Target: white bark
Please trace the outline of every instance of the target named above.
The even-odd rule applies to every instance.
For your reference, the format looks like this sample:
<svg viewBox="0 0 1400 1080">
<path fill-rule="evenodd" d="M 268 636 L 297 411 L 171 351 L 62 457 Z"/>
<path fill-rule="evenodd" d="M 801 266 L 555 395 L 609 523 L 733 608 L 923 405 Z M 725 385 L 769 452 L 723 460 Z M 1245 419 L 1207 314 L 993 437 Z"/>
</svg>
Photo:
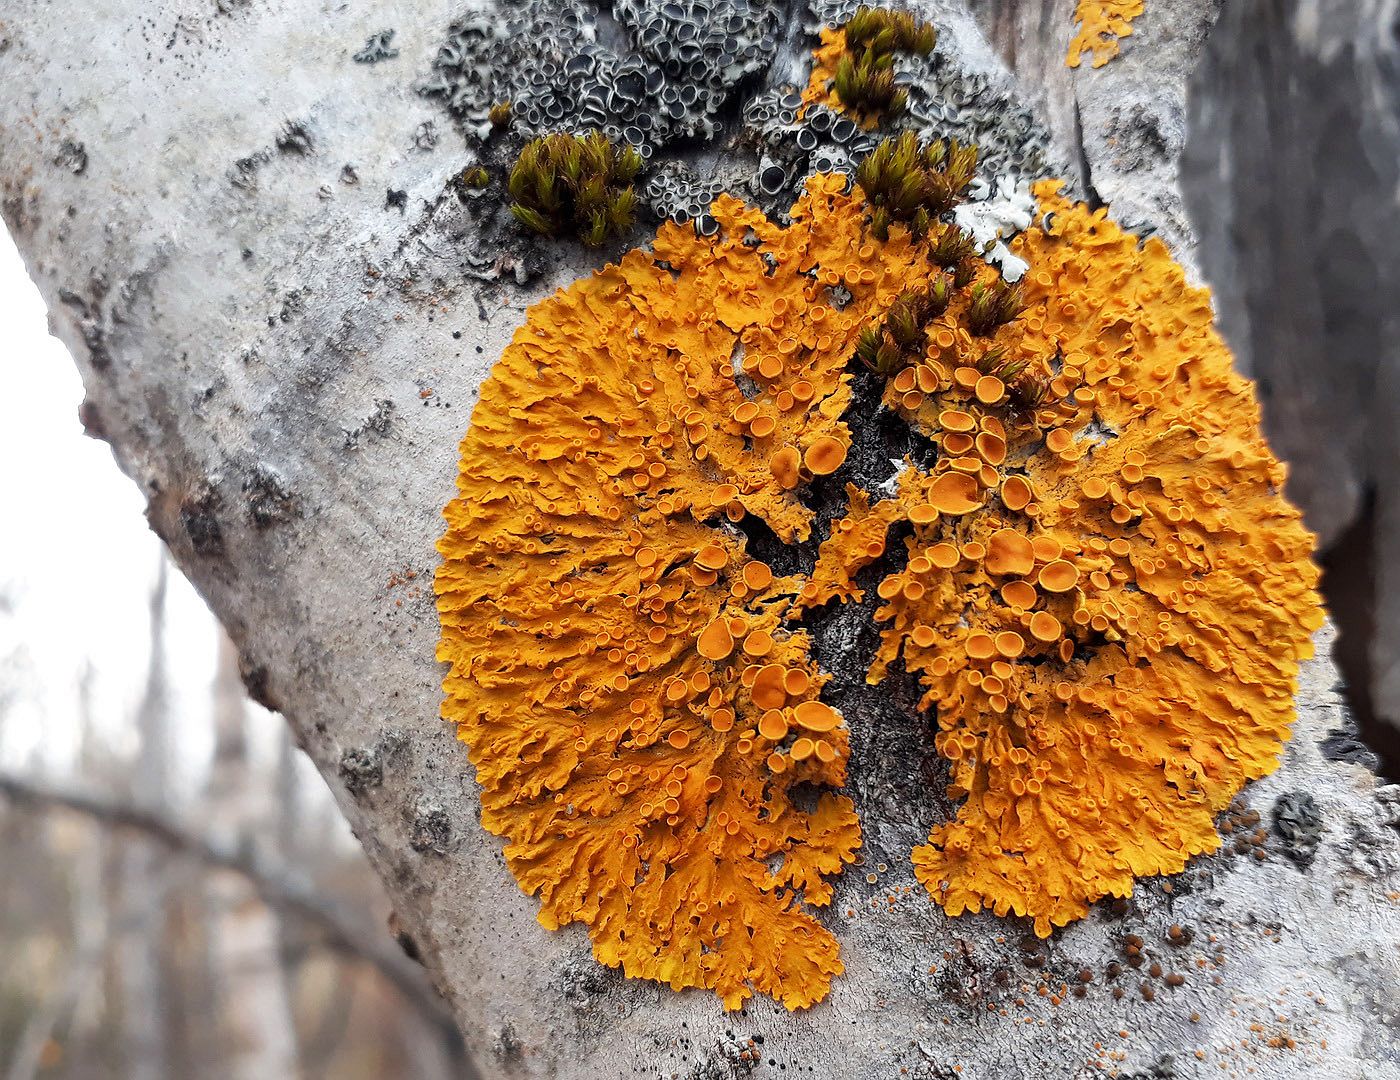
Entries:
<svg viewBox="0 0 1400 1080">
<path fill-rule="evenodd" d="M 1319 748 L 1344 721 L 1325 658 L 1305 669 L 1296 734 L 1281 771 L 1245 792 L 1267 823 L 1280 793 L 1310 792 L 1322 810 L 1325 834 L 1311 867 L 1223 855 L 1201 860 L 1170 887 L 1144 882 L 1123 917 L 1102 910 L 1053 938 L 1040 969 L 1024 966 L 1023 925 L 989 916 L 948 919 L 921 897 L 906 858 L 917 836 L 899 807 L 863 807 L 867 832 L 889 846 L 889 871 L 872 887 L 863 868 L 840 877 L 833 912 L 858 909 L 908 883 L 916 890 L 887 912 L 834 919 L 847 969 L 825 1003 L 794 1016 L 764 998 L 727 1017 L 712 996 L 627 980 L 595 963 L 581 929 L 545 932 L 503 866 L 499 842 L 479 829 L 470 765 L 438 717 L 437 627 L 430 586 L 440 509 L 452 495 L 458 445 L 479 384 L 530 304 L 592 261 L 565 244 L 545 277 L 520 287 L 463 274 L 463 254 L 474 246 L 443 184 L 466 159 L 450 132 L 429 148 L 414 133 L 443 114 L 412 91 L 459 8 L 446 0 L 348 5 L 326 0 L 179 0 L 159 6 L 92 0 L 80 16 L 40 0 L 2 0 L 0 13 L 0 179 L 4 215 L 89 386 L 84 416 L 149 498 L 149 519 L 229 628 L 254 696 L 283 712 L 329 781 L 394 899 L 403 925 L 452 1005 L 484 1076 L 688 1076 L 777 1075 L 999 1078 L 1088 1076 L 1099 1044 L 1127 1074 L 1176 1058 L 1174 1076 L 1219 1075 L 1219 1063 L 1269 1076 L 1400 1077 L 1400 902 L 1400 840 L 1392 827 L 1400 802 L 1363 769 L 1325 759 Z M 1059 47 L 1041 52 L 1047 117 L 1064 153 L 1135 224 L 1155 225 L 1191 255 L 1173 171 L 1183 137 L 1184 81 L 1214 7 L 1206 0 L 1151 0 L 1138 32 L 1105 70 L 1048 76 Z M 1189 980 L 1146 1003 L 1130 971 L 1116 1000 L 1100 974 L 1130 931 Z M 999 66 L 968 14 L 950 3 L 929 6 L 971 65 Z M 367 35 L 394 27 L 399 57 L 367 67 L 349 59 Z M 1039 977 L 1066 984 L 1088 966 L 1096 975 L 1087 995 L 1054 1006 L 1034 988 Z M 446 844 L 412 846 L 416 826 L 441 813 L 452 826 Z M 1030 57 L 1035 5 L 1024 5 L 1009 27 Z M 1197 939 L 1180 952 L 1161 943 L 1170 923 L 1191 924 Z M 1068 39 L 1065 5 L 1044 5 L 1049 31 Z M 870 770 L 908 770 L 857 744 Z M 404 212 L 385 205 L 388 190 L 407 192 Z M 258 166 L 231 182 L 237 159 Z M 289 121 L 308 137 L 286 143 Z"/>
</svg>

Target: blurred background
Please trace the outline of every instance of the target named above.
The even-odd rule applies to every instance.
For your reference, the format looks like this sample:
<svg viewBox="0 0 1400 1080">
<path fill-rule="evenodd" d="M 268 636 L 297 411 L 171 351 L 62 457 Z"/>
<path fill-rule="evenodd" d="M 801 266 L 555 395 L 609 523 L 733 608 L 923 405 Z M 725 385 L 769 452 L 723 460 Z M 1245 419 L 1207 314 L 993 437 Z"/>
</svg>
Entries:
<svg viewBox="0 0 1400 1080">
<path fill-rule="evenodd" d="M 118 469 L 106 444 L 85 437 L 77 416 L 84 393 L 65 348 L 47 335 L 45 309 L 8 235 L 0 230 L 0 398 L 7 406 L 0 428 L 0 746 L 0 1077 L 131 1078 L 228 1076 L 260 1080 L 294 1076 L 447 1078 L 464 1075 L 464 1058 L 449 1016 L 421 969 L 394 942 L 384 895 L 323 782 L 279 719 L 246 699 L 232 649 L 194 589 L 168 564 L 162 544 L 146 526 L 140 492 Z"/>
</svg>

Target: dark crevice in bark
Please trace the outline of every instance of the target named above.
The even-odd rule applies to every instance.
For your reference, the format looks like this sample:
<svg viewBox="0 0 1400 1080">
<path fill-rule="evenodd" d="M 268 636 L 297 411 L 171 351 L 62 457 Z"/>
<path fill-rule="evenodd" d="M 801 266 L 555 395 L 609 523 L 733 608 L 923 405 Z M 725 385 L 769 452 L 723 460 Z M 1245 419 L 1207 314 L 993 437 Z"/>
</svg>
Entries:
<svg viewBox="0 0 1400 1080">
<path fill-rule="evenodd" d="M 1374 492 L 1366 498 L 1361 512 L 1320 560 L 1323 570 L 1321 589 L 1339 634 L 1332 655 L 1344 678 L 1346 699 L 1360 737 L 1381 758 L 1381 775 L 1394 783 L 1400 780 L 1400 718 L 1378 716 L 1371 692 L 1373 672 L 1372 651 L 1375 628 L 1376 513 Z"/>
<path fill-rule="evenodd" d="M 1084 133 L 1082 111 L 1077 91 L 1074 95 L 1074 131 L 1071 149 L 1074 155 L 1074 165 L 1078 173 L 1085 202 L 1095 208 L 1103 207 L 1104 203 L 1093 184 L 1092 169 L 1084 143 Z"/>
</svg>

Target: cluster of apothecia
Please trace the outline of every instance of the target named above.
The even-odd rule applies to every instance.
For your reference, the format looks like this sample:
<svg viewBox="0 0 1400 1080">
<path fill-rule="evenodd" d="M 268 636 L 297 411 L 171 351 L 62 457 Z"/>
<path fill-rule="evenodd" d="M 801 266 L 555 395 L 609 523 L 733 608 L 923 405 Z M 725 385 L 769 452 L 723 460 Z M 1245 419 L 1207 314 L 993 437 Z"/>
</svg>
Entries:
<svg viewBox="0 0 1400 1080">
<path fill-rule="evenodd" d="M 448 718 L 468 745 L 481 787 L 483 825 L 506 838 L 506 861 L 522 888 L 540 897 L 543 924 L 584 923 L 601 962 L 677 987 L 710 987 L 733 1009 L 756 990 L 795 1008 L 820 1000 L 842 968 L 836 938 L 813 914 L 859 846 L 858 808 L 841 792 L 851 745 L 843 717 L 821 699 L 830 677 L 813 662 L 803 620 L 812 610 L 859 599 L 858 571 L 894 564 L 877 583 L 881 645 L 868 679 L 878 683 L 896 661 L 919 679 L 961 808 L 912 854 L 917 876 L 948 914 L 984 907 L 1030 917 L 1040 934 L 1220 843 L 1212 820 L 1247 780 L 1274 768 L 1291 719 L 1296 670 L 1321 619 L 1309 536 L 1279 492 L 1283 473 L 1260 437 L 1257 404 L 1212 326 L 1209 303 L 1157 240 L 1140 241 L 1042 182 L 1038 220 L 1011 245 L 1030 268 L 1013 290 L 951 230 L 947 215 L 970 175 L 960 148 L 904 140 L 878 145 L 860 185 L 839 174 L 812 177 L 783 227 L 727 195 L 714 202 L 714 236 L 667 223 L 652 243 L 536 305 L 486 382 L 467 434 L 437 580 Z M 812 573 L 781 574 L 752 556 L 741 523 L 756 519 L 784 544 L 812 537 L 811 482 L 841 476 L 851 442 L 852 373 L 862 362 L 884 375 L 884 404 L 938 447 L 931 467 L 906 460 L 886 498 L 849 486 L 847 511 L 825 531 Z M 906 562 L 881 564 L 894 523 L 907 523 Z"/>
</svg>

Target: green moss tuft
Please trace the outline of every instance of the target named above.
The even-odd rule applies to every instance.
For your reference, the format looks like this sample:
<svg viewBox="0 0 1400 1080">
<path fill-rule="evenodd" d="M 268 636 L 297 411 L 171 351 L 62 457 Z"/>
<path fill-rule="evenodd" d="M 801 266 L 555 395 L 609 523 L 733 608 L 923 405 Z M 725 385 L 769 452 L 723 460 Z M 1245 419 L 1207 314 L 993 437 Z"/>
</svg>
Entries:
<svg viewBox="0 0 1400 1080">
<path fill-rule="evenodd" d="M 946 275 L 938 277 L 929 288 L 903 293 L 892 303 L 883 320 L 862 329 L 857 344 L 857 356 L 870 369 L 888 378 L 923 358 L 927 345 L 927 325 L 946 310 L 952 293 Z"/>
<path fill-rule="evenodd" d="M 843 27 L 849 47 L 871 49 L 886 53 L 900 52 L 923 56 L 928 55 L 936 45 L 937 33 L 933 26 L 923 22 L 910 13 L 861 5 Z"/>
<path fill-rule="evenodd" d="M 838 63 L 832 87 L 842 107 L 868 122 L 901 116 L 907 108 L 907 93 L 896 85 L 893 68 L 896 54 L 928 55 L 936 43 L 936 29 L 905 12 L 862 6 L 844 26 L 846 50 Z"/>
<path fill-rule="evenodd" d="M 939 140 L 924 146 L 911 131 L 897 137 L 884 139 L 857 167 L 856 179 L 870 208 L 872 230 L 879 239 L 887 239 L 889 225 L 897 221 L 906 225 L 914 235 L 922 238 L 936 221 L 960 200 L 974 176 L 977 159 L 977 147 Z M 943 249 L 943 257 L 951 257 L 964 242 L 947 234 L 948 225 L 939 240 L 950 245 Z"/>
<path fill-rule="evenodd" d="M 629 145 L 616 146 L 598 131 L 582 136 L 554 134 L 532 140 L 522 148 L 508 180 L 512 214 L 526 228 L 543 236 L 577 235 L 587 246 L 601 246 L 609 237 L 625 232 L 635 221 L 636 195 L 631 185 L 643 165 L 639 153 Z"/>
<path fill-rule="evenodd" d="M 1002 325 L 1016 318 L 1026 306 L 1021 284 L 1010 285 L 999 279 L 988 285 L 979 283 L 972 287 L 967 315 L 967 326 L 972 333 L 981 336 L 990 336 Z"/>
</svg>

